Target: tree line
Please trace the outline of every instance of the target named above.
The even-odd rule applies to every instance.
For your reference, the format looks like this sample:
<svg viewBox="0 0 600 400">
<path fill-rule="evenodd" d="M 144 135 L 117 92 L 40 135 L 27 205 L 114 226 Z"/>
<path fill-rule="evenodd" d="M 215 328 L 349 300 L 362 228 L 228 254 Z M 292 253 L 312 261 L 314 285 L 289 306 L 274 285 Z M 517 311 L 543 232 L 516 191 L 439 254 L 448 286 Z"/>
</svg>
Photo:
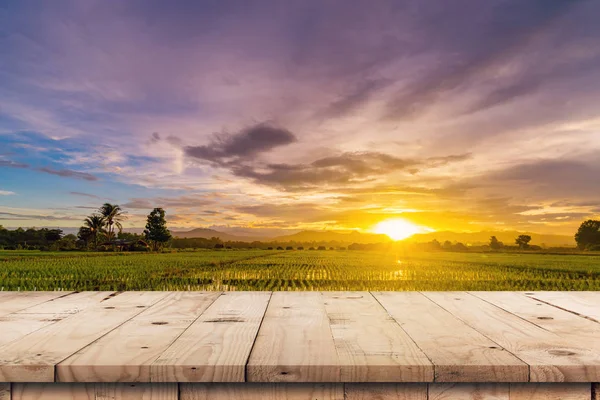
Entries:
<svg viewBox="0 0 600 400">
<path fill-rule="evenodd" d="M 142 235 L 123 232 L 123 223 L 127 218 L 126 213 L 120 206 L 115 204 L 105 203 L 95 212 L 85 218 L 76 235 L 71 234 L 65 235 L 62 229 L 35 228 L 10 230 L 3 228 L 0 224 L 0 249 L 15 250 L 39 250 L 48 251 L 71 250 L 150 250 L 158 251 L 172 240 L 172 236 L 167 227 L 164 208 L 155 208 L 148 214 L 145 229 Z"/>
<path fill-rule="evenodd" d="M 82 243 L 84 248 L 89 248 L 98 249 L 100 245 L 106 248 L 115 248 L 131 250 L 141 247 L 150 248 L 155 251 L 159 250 L 172 239 L 171 234 L 167 227 L 164 208 L 155 208 L 147 215 L 147 221 L 143 235 L 134 235 L 136 234 L 123 235 L 123 229 L 122 222 L 127 218 L 125 212 L 120 206 L 115 204 L 105 203 L 93 214 L 85 218 L 83 226 L 79 228 L 77 236 Z"/>
<path fill-rule="evenodd" d="M 189 249 L 198 248 L 213 249 L 228 248 L 241 249 L 245 248 L 291 250 L 331 249 L 346 250 L 393 250 L 402 249 L 418 251 L 485 251 L 489 250 L 500 251 L 525 250 L 536 251 L 543 250 L 540 246 L 531 244 L 531 235 L 519 235 L 515 240 L 514 245 L 507 245 L 498 240 L 496 236 L 491 237 L 487 245 L 469 246 L 459 242 L 455 243 L 448 241 L 441 243 L 436 240 L 424 243 L 408 243 L 404 242 L 360 244 L 356 243 L 348 245 L 336 242 L 279 242 L 275 241 L 265 242 L 257 241 L 251 242 L 231 241 L 225 242 L 218 238 L 173 238 L 167 227 L 165 212 L 162 208 L 155 208 L 148 214 L 144 232 L 140 234 L 123 232 L 122 223 L 128 218 L 120 205 L 105 203 L 95 212 L 85 218 L 76 236 L 72 234 L 65 235 L 61 229 L 36 228 L 8 230 L 0 226 L 0 249 L 15 250 L 42 250 L 46 251 L 91 250 L 107 251 L 124 250 L 158 251 L 166 246 L 176 249 Z M 585 251 L 600 251 L 600 221 L 590 219 L 582 223 L 575 235 L 577 249 Z"/>
</svg>

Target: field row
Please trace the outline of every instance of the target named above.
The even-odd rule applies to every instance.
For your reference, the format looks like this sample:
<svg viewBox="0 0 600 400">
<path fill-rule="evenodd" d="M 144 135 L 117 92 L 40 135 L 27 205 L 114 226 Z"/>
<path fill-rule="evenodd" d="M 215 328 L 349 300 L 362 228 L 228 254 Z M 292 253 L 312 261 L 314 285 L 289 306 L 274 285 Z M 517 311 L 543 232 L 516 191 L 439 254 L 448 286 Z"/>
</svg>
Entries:
<svg viewBox="0 0 600 400">
<path fill-rule="evenodd" d="M 161 254 L 121 253 L 21 253 L 0 252 L 0 290 L 324 290 L 600 290 L 600 256 L 481 253 L 415 253 L 407 254 L 349 251 L 323 251 L 301 252 L 296 251 L 234 250 L 230 251 L 204 251 Z"/>
</svg>

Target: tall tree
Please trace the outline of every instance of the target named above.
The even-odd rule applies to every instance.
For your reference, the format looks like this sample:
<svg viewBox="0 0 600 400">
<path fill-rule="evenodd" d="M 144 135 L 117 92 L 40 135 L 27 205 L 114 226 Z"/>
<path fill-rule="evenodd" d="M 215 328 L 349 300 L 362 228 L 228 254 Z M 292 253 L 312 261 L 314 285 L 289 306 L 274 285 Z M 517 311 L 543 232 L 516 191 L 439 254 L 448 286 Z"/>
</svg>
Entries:
<svg viewBox="0 0 600 400">
<path fill-rule="evenodd" d="M 504 246 L 503 243 L 498 240 L 496 236 L 491 236 L 490 238 L 490 242 L 489 244 L 490 248 L 495 250 L 500 249 Z"/>
<path fill-rule="evenodd" d="M 122 210 L 120 206 L 115 204 L 105 203 L 100 207 L 99 212 L 104 218 L 108 227 L 107 232 L 108 240 L 112 241 L 114 238 L 114 227 L 116 226 L 121 233 L 122 227 L 121 221 L 126 219 L 124 211 Z"/>
<path fill-rule="evenodd" d="M 171 239 L 171 233 L 167 228 L 164 209 L 160 208 L 154 208 L 152 212 L 147 217 L 147 222 L 144 233 L 146 237 L 152 244 L 154 251 L 158 251 L 163 245 Z"/>
<path fill-rule="evenodd" d="M 521 249 L 526 249 L 529 247 L 529 243 L 531 240 L 531 236 L 527 235 L 520 235 L 516 238 L 515 242 L 519 247 Z"/>
<path fill-rule="evenodd" d="M 89 238 L 93 241 L 95 249 L 98 245 L 98 239 L 100 234 L 104 233 L 104 228 L 106 224 L 105 218 L 100 215 L 94 214 L 84 219 L 84 227 L 89 231 L 89 236 L 88 239 L 81 238 L 86 241 L 86 243 Z M 88 233 L 84 230 L 80 229 L 80 233 L 84 234 L 84 235 Z"/>
<path fill-rule="evenodd" d="M 575 240 L 579 248 L 583 250 L 596 246 L 600 246 L 600 220 L 585 220 L 580 226 L 575 236 Z"/>
</svg>

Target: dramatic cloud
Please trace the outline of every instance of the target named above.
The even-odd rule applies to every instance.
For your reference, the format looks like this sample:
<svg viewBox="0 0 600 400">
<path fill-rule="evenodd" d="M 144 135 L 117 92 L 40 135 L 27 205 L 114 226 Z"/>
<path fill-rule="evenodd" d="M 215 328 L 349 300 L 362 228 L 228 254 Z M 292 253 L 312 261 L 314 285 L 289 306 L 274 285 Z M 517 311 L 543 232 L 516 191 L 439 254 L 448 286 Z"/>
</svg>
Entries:
<svg viewBox="0 0 600 400">
<path fill-rule="evenodd" d="M 39 215 L 23 214 L 4 212 L 0 212 L 0 218 L 8 220 L 37 221 L 35 220 L 48 221 L 79 221 L 82 219 L 78 218 L 71 217 L 64 215 L 53 216 L 51 215 Z"/>
<path fill-rule="evenodd" d="M 97 177 L 91 174 L 67 169 L 62 169 L 58 170 L 50 168 L 45 167 L 37 169 L 38 171 L 62 177 L 66 177 L 85 180 L 90 181 L 97 181 L 98 179 Z"/>
<path fill-rule="evenodd" d="M 103 200 L 103 198 L 99 196 L 91 194 L 73 191 L 68 193 L 75 196 L 77 196 L 84 197 L 99 200 Z"/>
<path fill-rule="evenodd" d="M 6 0 L 0 8 L 0 183 L 19 196 L 1 196 L 6 213 L 41 217 L 31 225 L 60 209 L 67 214 L 55 224 L 76 225 L 77 207 L 109 200 L 131 209 L 130 226 L 142 227 L 147 210 L 160 206 L 181 226 L 225 226 L 229 229 L 369 229 L 370 224 L 399 215 L 435 229 L 475 230 L 500 227 L 572 234 L 580 219 L 597 216 L 600 142 L 600 46 L 599 2 L 578 0 L 491 0 L 421 1 L 417 0 L 339 1 L 178 2 L 174 6 L 155 1 L 129 1 L 116 5 L 105 2 L 55 2 Z"/>
<path fill-rule="evenodd" d="M 29 165 L 27 164 L 16 162 L 9 160 L 0 160 L 0 167 L 20 168 L 26 169 L 24 168 L 29 168 Z"/>
<path fill-rule="evenodd" d="M 406 160 L 385 154 L 373 152 L 355 152 L 322 158 L 309 164 L 268 164 L 266 168 L 256 169 L 245 166 L 235 166 L 231 169 L 236 176 L 250 178 L 257 183 L 276 186 L 289 189 L 307 187 L 326 184 L 342 184 L 357 183 L 397 171 L 417 166 L 418 162 L 411 160 Z"/>
<path fill-rule="evenodd" d="M 213 162 L 219 164 L 226 164 L 258 155 L 269 151 L 277 147 L 293 143 L 298 140 L 290 131 L 265 124 L 261 124 L 243 130 L 237 134 L 229 135 L 215 135 L 212 142 L 208 145 L 202 146 L 189 146 L 185 148 L 185 153 L 192 158 Z"/>
<path fill-rule="evenodd" d="M 179 208 L 190 208 L 203 207 L 214 203 L 214 201 L 203 196 L 183 196 L 175 198 L 155 198 L 151 199 L 141 198 L 135 198 L 122 205 L 127 208 L 138 209 L 152 209 L 156 207 L 160 207 L 164 208 L 168 207 Z"/>
</svg>

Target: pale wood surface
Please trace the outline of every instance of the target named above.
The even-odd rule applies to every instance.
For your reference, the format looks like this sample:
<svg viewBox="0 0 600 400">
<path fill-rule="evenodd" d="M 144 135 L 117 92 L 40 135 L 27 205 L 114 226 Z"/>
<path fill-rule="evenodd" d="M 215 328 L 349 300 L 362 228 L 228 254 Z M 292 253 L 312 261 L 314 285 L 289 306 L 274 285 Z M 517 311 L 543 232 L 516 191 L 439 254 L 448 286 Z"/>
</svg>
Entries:
<svg viewBox="0 0 600 400">
<path fill-rule="evenodd" d="M 12 400 L 95 400 L 95 392 L 93 384 L 86 385 L 82 384 L 30 383 L 22 383 L 18 384 L 13 384 L 12 391 Z"/>
<path fill-rule="evenodd" d="M 136 316 L 100 339 L 75 353 L 56 367 L 57 381 L 66 382 L 150 382 L 150 366 L 204 311 L 221 293 L 215 292 L 200 293 L 196 292 L 176 292 L 170 294 L 150 308 L 146 309 Z"/>
<path fill-rule="evenodd" d="M 122 324 L 166 296 L 167 292 L 126 292 L 107 300 L 96 306 L 71 316 L 58 323 L 47 326 L 4 346 L 0 347 L 0 380 L 10 382 L 51 382 L 55 380 L 55 365 L 79 350 Z"/>
<path fill-rule="evenodd" d="M 428 400 L 478 400 L 482 399 L 489 400 L 509 400 L 510 393 L 509 384 L 503 384 L 469 383 L 441 383 L 437 384 L 429 385 L 428 396 Z"/>
<path fill-rule="evenodd" d="M 344 400 L 344 395 L 343 384 L 289 384 L 255 383 L 233 384 L 195 384 L 182 384 L 180 388 L 180 399 L 183 400 Z"/>
<path fill-rule="evenodd" d="M 366 383 L 358 384 L 345 384 L 345 400 L 427 400 L 428 394 L 428 389 L 427 384 L 413 383 L 405 384 L 383 383 Z"/>
<path fill-rule="evenodd" d="M 341 376 L 337 352 L 331 330 L 329 318 L 326 312 L 322 294 L 317 292 L 274 292 L 271 299 L 247 366 L 247 380 L 251 382 L 339 382 Z"/>
<path fill-rule="evenodd" d="M 53 298 L 43 303 L 35 305 L 7 315 L 0 317 L 0 326 L 2 330 L 0 337 L 0 347 L 21 338 L 45 326 L 59 322 L 73 314 L 80 312 L 91 306 L 95 306 L 109 297 L 114 292 L 83 292 L 70 294 L 61 297 Z"/>
<path fill-rule="evenodd" d="M 81 383 L 22 383 L 13 385 L 13 396 L 12 400 L 119 400 L 179 400 L 178 388 L 177 384 L 164 383 L 156 384 L 131 384 L 89 383 L 85 384 Z"/>
<path fill-rule="evenodd" d="M 584 317 L 590 318 L 600 323 L 600 292 L 547 292 L 527 292 L 526 295 L 572 312 Z"/>
<path fill-rule="evenodd" d="M 445 309 L 531 366 L 529 381 L 534 382 L 593 382 L 600 379 L 600 352 L 590 350 L 586 343 L 571 341 L 527 321 L 479 298 L 470 294 L 462 292 L 425 292 L 424 294 Z"/>
<path fill-rule="evenodd" d="M 342 382 L 429 382 L 433 380 L 433 366 L 427 357 L 411 338 L 398 324 L 394 322 L 371 294 L 363 292 L 323 292 L 322 295 L 334 342 L 339 358 Z"/>
<path fill-rule="evenodd" d="M 179 400 L 179 390 L 177 383 L 158 383 L 150 384 L 146 383 L 126 384 L 94 383 L 95 400 Z"/>
<path fill-rule="evenodd" d="M 417 292 L 377 292 L 373 294 L 392 317 L 413 339 L 420 348 L 425 352 L 435 365 L 435 382 L 526 382 L 528 378 L 528 365 L 493 341 L 483 335 L 440 307 L 422 294 Z"/>
<path fill-rule="evenodd" d="M 510 384 L 510 400 L 589 400 L 591 392 L 591 384 L 551 384 L 547 383 L 545 384 Z"/>
<path fill-rule="evenodd" d="M 581 342 L 592 348 L 597 349 L 600 353 L 600 324 L 590 320 L 582 318 L 574 314 L 522 295 L 523 294 L 512 292 L 472 292 L 471 294 L 489 302 L 515 315 L 547 330 L 563 337 L 574 343 Z"/>
<path fill-rule="evenodd" d="M 420 381 L 457 383 L 496 382 L 573 382 L 590 383 L 600 381 L 600 323 L 593 321 L 594 310 L 600 309 L 600 297 L 597 293 L 577 292 L 572 293 L 524 292 L 229 292 L 81 292 L 0 292 L 0 310 L 11 311 L 0 318 L 0 382 L 257 382 L 322 383 L 383 382 L 396 383 Z"/>
<path fill-rule="evenodd" d="M 46 302 L 50 300 L 71 294 L 73 292 L 4 292 L 0 291 L 0 317 L 23 310 L 30 307 Z"/>
<path fill-rule="evenodd" d="M 243 382 L 245 378 L 245 367 L 271 295 L 267 292 L 229 292 L 221 295 L 151 366 L 151 380 L 165 382 Z"/>
</svg>

